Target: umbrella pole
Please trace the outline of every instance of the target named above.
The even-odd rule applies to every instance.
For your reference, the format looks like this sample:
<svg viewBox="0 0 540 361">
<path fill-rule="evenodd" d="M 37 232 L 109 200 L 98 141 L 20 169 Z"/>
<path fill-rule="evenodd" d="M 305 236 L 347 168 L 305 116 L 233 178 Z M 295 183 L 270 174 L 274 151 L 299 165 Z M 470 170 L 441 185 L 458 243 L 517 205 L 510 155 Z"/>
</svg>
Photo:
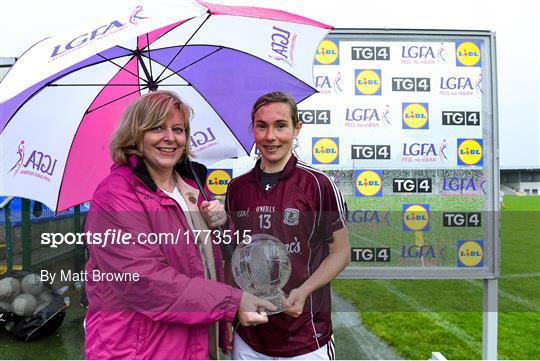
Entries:
<svg viewBox="0 0 540 361">
<path fill-rule="evenodd" d="M 197 185 L 198 188 L 202 195 L 204 200 L 207 201 L 209 200 L 204 190 L 204 188 L 200 180 L 194 170 L 191 160 L 188 158 L 187 157 L 186 161 L 189 168 Z"/>
<path fill-rule="evenodd" d="M 6 198 L 0 205 L 0 209 L 2 209 L 8 205 L 14 198 L 14 196 L 10 196 Z"/>
<path fill-rule="evenodd" d="M 205 192 L 201 181 L 198 177 L 194 170 L 191 160 L 187 157 L 186 161 L 196 183 L 198 188 L 201 193 L 204 200 L 209 201 L 209 200 Z M 230 260 L 234 251 L 235 246 L 232 242 L 228 244 L 220 243 L 220 247 L 222 251 L 224 258 L 226 262 Z M 223 228 L 220 226 L 218 226 L 218 230 L 223 234 Z"/>
</svg>

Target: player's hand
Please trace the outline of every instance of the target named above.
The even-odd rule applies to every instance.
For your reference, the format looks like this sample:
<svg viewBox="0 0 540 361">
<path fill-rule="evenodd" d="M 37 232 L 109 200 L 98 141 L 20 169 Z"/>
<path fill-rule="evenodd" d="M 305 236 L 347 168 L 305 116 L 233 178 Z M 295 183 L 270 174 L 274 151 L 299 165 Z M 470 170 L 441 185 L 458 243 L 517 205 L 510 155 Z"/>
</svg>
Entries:
<svg viewBox="0 0 540 361">
<path fill-rule="evenodd" d="M 284 313 L 295 318 L 299 317 L 303 310 L 306 298 L 310 295 L 301 288 L 297 288 L 292 290 L 289 294 L 288 298 L 285 301 L 285 306 L 287 308 Z"/>
<path fill-rule="evenodd" d="M 254 326 L 259 324 L 268 322 L 268 317 L 265 311 L 258 311 L 261 310 L 266 310 L 275 311 L 276 307 L 270 302 L 255 296 L 249 293 L 244 292 L 241 299 L 240 305 L 238 311 L 238 316 L 240 323 L 244 326 Z"/>
<path fill-rule="evenodd" d="M 225 213 L 224 207 L 217 199 L 212 201 L 203 201 L 199 208 L 204 219 L 210 228 L 216 228 L 225 224 L 227 220 L 226 211 Z"/>
</svg>

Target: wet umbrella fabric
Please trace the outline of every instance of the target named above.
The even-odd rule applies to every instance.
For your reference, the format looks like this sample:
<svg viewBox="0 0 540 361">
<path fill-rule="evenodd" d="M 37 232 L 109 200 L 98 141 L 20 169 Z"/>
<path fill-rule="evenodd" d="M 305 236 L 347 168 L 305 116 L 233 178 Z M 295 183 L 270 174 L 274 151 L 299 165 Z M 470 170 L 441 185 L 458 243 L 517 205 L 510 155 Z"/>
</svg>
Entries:
<svg viewBox="0 0 540 361">
<path fill-rule="evenodd" d="M 231 157 L 249 154 L 254 143 L 248 128 L 252 104 L 261 94 L 278 90 L 288 92 L 299 102 L 315 92 L 312 83 L 312 65 L 317 46 L 330 27 L 306 18 L 281 11 L 248 7 L 231 7 L 188 1 L 150 0 L 124 12 L 124 17 L 114 14 L 92 28 L 59 37 L 46 39 L 29 49 L 15 64 L 0 84 L 1 174 L 0 194 L 18 196 L 38 200 L 52 209 L 60 211 L 90 199 L 96 186 L 108 174 L 111 163 L 108 146 L 110 137 L 127 105 L 142 94 L 157 88 L 175 91 L 195 110 L 191 140 L 197 161 L 208 164 Z M 164 11 L 163 5 L 171 3 L 171 11 Z M 170 13 L 179 13 L 172 22 Z"/>
</svg>

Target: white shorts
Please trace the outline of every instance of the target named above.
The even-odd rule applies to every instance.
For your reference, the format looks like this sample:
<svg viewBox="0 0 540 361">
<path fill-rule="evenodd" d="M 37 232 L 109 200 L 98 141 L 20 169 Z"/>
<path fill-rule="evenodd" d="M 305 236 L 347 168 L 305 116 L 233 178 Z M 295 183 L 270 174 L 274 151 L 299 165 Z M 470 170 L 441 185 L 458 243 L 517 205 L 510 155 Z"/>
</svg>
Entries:
<svg viewBox="0 0 540 361">
<path fill-rule="evenodd" d="M 235 330 L 231 359 L 236 360 L 313 360 L 335 360 L 335 344 L 332 336 L 328 343 L 316 350 L 306 354 L 292 357 L 273 357 L 258 352 L 254 350 L 240 337 Z"/>
</svg>

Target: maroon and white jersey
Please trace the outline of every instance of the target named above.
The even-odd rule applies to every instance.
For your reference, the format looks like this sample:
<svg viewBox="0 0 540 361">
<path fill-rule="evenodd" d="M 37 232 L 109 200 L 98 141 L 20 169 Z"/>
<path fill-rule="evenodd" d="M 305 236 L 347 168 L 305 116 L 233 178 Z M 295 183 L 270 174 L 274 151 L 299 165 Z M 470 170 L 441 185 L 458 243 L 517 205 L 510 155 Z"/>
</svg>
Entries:
<svg viewBox="0 0 540 361">
<path fill-rule="evenodd" d="M 273 235 L 284 243 L 289 251 L 292 269 L 291 276 L 283 291 L 288 294 L 291 290 L 300 286 L 310 277 L 329 253 L 328 243 L 333 241 L 333 232 L 345 228 L 346 212 L 345 204 L 338 189 L 327 175 L 297 161 L 293 155 L 282 172 L 278 180 L 269 191 L 263 190 L 259 180 L 259 160 L 252 171 L 232 180 L 229 185 L 225 207 L 236 229 L 241 231 L 248 230 L 253 234 L 261 233 Z M 313 293 L 306 300 L 303 312 L 297 319 L 283 313 L 269 316 L 269 323 L 251 327 L 238 326 L 237 333 L 256 351 L 273 357 L 291 357 L 311 352 L 326 344 L 332 335 L 330 286 L 327 285 Z"/>
</svg>

